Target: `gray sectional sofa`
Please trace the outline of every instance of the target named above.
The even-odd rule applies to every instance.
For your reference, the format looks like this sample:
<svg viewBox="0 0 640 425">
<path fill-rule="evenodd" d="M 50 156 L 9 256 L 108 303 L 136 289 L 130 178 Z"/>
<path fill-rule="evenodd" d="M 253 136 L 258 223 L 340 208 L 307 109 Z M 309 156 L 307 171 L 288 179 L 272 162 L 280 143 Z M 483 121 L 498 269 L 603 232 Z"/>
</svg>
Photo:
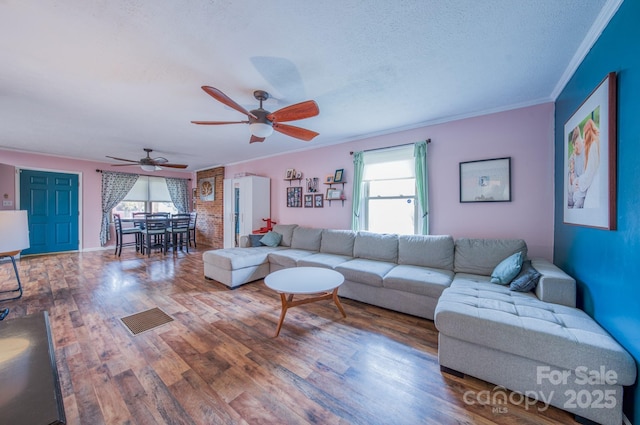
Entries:
<svg viewBox="0 0 640 425">
<path fill-rule="evenodd" d="M 492 270 L 504 259 L 519 251 L 526 258 L 527 248 L 524 240 L 453 238 L 449 236 L 400 235 L 302 227 L 295 225 L 276 225 L 273 230 L 283 237 L 278 247 L 250 246 L 257 238 L 242 238 L 246 247 L 207 251 L 203 255 L 205 277 L 218 281 L 232 288 L 264 277 L 271 272 L 285 268 L 306 266 L 331 268 L 342 273 L 346 280 L 339 290 L 340 296 L 433 320 L 439 332 L 439 361 L 443 371 L 459 375 L 468 374 L 498 385 L 496 391 L 503 387 L 603 424 L 620 425 L 622 418 L 622 386 L 632 385 L 636 378 L 635 361 L 615 340 L 584 312 L 576 308 L 576 283 L 571 277 L 545 259 L 532 259 L 532 265 L 541 275 L 534 292 L 514 292 L 507 287 L 490 282 Z M 603 369 L 615 373 L 616 379 L 583 383 L 582 375 L 597 373 Z M 566 377 L 558 383 L 557 376 Z"/>
</svg>

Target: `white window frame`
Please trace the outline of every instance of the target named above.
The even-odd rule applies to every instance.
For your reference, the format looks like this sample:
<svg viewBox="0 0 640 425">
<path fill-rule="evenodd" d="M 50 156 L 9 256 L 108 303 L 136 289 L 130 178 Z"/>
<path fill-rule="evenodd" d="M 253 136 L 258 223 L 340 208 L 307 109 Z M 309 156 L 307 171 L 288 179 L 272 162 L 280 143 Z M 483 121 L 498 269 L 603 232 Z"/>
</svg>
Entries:
<svg viewBox="0 0 640 425">
<path fill-rule="evenodd" d="M 149 213 L 153 212 L 153 203 L 163 203 L 167 202 L 173 204 L 166 186 L 166 181 L 164 177 L 146 176 L 140 176 L 138 180 L 127 196 L 112 210 L 112 215 L 114 210 L 117 210 L 119 205 L 124 202 L 143 202 L 145 205 L 145 212 Z M 141 193 L 146 191 L 145 195 L 138 194 L 138 196 L 143 196 L 143 199 L 134 199 L 133 197 L 129 198 L 130 194 L 137 189 L 143 189 L 137 191 Z M 144 184 L 146 188 L 139 188 L 140 184 Z M 155 193 L 152 193 L 154 185 L 156 189 Z M 177 212 L 174 204 L 174 211 Z M 151 179 L 156 180 L 152 183 Z"/>
<path fill-rule="evenodd" d="M 419 214 L 419 206 L 417 200 L 417 192 L 415 172 L 412 177 L 407 176 L 395 178 L 363 179 L 362 184 L 362 191 L 361 195 L 362 199 L 361 205 L 362 215 L 361 228 L 365 231 L 377 231 L 370 229 L 370 209 L 372 200 L 406 200 L 411 199 L 413 206 L 413 234 L 418 234 L 419 228 L 419 224 L 418 220 Z M 371 196 L 370 183 L 376 181 L 393 181 L 408 180 L 413 179 L 414 190 L 412 195 L 407 195 L 400 193 L 396 195 L 386 196 Z M 376 155 L 383 155 L 399 148 L 395 147 L 396 148 L 381 149 L 376 152 Z M 413 156 L 413 145 L 406 147 L 408 155 L 410 150 L 411 159 Z M 365 169 L 367 167 L 365 158 Z M 386 161 L 376 161 L 382 163 Z"/>
</svg>

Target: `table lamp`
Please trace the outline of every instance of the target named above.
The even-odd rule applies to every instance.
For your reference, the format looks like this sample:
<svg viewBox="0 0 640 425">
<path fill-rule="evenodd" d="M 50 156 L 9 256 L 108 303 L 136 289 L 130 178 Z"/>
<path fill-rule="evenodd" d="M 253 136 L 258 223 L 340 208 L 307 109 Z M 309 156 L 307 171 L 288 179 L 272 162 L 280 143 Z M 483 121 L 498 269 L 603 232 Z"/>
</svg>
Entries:
<svg viewBox="0 0 640 425">
<path fill-rule="evenodd" d="M 6 257 L 10 257 L 12 262 L 18 284 L 16 289 L 0 291 L 0 294 L 18 292 L 19 294 L 12 298 L 0 299 L 0 301 L 6 301 L 20 298 L 23 292 L 14 256 L 19 254 L 22 250 L 30 247 L 29 238 L 29 231 L 27 214 L 27 210 L 4 210 L 0 212 L 0 258 Z"/>
</svg>

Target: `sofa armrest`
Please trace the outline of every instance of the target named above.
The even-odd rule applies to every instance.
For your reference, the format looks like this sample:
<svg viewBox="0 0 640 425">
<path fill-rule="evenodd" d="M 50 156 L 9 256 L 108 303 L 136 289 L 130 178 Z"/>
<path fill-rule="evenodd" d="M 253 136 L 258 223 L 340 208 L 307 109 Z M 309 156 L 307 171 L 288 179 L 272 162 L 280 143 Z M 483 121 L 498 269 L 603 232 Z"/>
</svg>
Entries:
<svg viewBox="0 0 640 425">
<path fill-rule="evenodd" d="M 559 268 L 547 260 L 540 258 L 536 258 L 531 260 L 534 268 L 542 275 L 536 288 L 535 292 L 538 298 L 543 301 L 572 307 L 576 307 L 576 284 L 575 280 Z"/>
</svg>

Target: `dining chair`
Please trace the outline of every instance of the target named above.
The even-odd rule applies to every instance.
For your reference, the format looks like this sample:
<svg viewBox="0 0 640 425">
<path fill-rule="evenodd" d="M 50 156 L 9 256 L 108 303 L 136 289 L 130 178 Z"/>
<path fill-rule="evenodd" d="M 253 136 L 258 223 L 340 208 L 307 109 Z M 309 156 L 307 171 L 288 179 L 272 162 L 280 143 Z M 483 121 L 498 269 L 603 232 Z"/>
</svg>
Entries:
<svg viewBox="0 0 640 425">
<path fill-rule="evenodd" d="M 187 253 L 189 252 L 188 248 L 190 216 L 189 214 L 174 214 L 169 221 L 170 225 L 167 229 L 167 237 L 168 235 L 167 245 L 173 248 L 174 253 L 184 245 Z"/>
<path fill-rule="evenodd" d="M 136 251 L 139 251 L 139 244 L 141 232 L 140 228 L 135 226 L 133 227 L 128 227 L 124 228 L 122 225 L 122 222 L 120 214 L 114 214 L 113 219 L 115 227 L 116 239 L 116 245 L 114 255 L 121 256 L 122 247 L 127 246 L 136 246 Z M 126 235 L 135 235 L 135 241 L 123 241 L 123 237 Z"/>
<path fill-rule="evenodd" d="M 145 217 L 144 227 L 141 231 L 142 235 L 142 254 L 147 253 L 149 258 L 152 249 L 159 249 L 164 253 L 166 253 L 167 243 L 166 235 L 169 224 L 169 220 L 165 214 L 147 214 Z"/>
<path fill-rule="evenodd" d="M 193 240 L 194 247 L 198 248 L 197 247 L 196 242 L 196 230 L 197 212 L 192 212 L 188 215 L 190 215 L 189 229 L 188 240 L 188 244 L 189 246 Z"/>
</svg>

